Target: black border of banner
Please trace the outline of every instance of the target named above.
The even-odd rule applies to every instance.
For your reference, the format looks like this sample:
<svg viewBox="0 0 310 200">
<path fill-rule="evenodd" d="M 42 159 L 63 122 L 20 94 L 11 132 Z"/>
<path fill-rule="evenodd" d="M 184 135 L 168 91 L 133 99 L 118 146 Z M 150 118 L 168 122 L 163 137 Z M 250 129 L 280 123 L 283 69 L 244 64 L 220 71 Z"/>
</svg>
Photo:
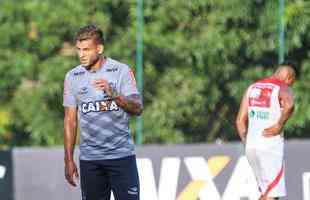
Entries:
<svg viewBox="0 0 310 200">
<path fill-rule="evenodd" d="M 5 166 L 6 170 L 4 177 L 1 179 L 0 180 L 0 194 L 1 200 L 14 200 L 13 183 L 13 174 L 12 151 L 10 150 L 6 150 L 8 151 L 0 151 L 0 164 L 1 166 Z"/>
</svg>

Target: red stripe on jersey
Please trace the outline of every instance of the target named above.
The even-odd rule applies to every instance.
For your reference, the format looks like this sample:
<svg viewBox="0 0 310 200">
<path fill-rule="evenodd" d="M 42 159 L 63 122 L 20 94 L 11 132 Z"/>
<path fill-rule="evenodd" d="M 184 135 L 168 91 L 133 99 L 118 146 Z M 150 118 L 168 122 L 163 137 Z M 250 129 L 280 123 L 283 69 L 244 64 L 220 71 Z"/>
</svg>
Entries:
<svg viewBox="0 0 310 200">
<path fill-rule="evenodd" d="M 263 196 L 264 197 L 266 198 L 270 192 L 279 182 L 283 174 L 284 170 L 283 165 L 282 165 L 281 169 L 274 180 L 269 184 Z"/>
<path fill-rule="evenodd" d="M 286 87 L 286 84 L 283 82 L 279 80 L 272 77 L 267 77 L 269 78 L 262 79 L 256 82 L 259 83 L 269 83 L 277 85 L 281 87 Z"/>
</svg>

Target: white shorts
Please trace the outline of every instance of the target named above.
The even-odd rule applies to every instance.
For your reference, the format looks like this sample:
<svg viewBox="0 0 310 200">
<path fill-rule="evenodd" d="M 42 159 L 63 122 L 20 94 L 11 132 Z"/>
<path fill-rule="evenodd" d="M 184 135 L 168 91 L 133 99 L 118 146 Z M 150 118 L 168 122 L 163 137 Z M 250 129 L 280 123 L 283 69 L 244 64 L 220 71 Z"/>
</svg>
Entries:
<svg viewBox="0 0 310 200">
<path fill-rule="evenodd" d="M 284 170 L 283 153 L 275 152 L 264 150 L 250 148 L 246 150 L 246 156 L 252 168 L 258 184 L 261 194 L 266 197 L 281 197 L 286 196 L 285 179 L 284 174 Z"/>
</svg>

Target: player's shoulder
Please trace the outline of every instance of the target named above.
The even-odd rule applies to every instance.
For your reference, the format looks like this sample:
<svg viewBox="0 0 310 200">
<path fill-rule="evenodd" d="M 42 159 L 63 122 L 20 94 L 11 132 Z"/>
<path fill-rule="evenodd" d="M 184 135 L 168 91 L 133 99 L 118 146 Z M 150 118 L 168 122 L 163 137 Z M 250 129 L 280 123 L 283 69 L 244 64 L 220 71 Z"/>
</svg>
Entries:
<svg viewBox="0 0 310 200">
<path fill-rule="evenodd" d="M 131 68 L 126 64 L 124 63 L 111 58 L 108 58 L 108 64 L 106 70 L 107 71 L 111 71 L 115 72 L 116 71 L 120 72 L 120 73 L 124 71 L 127 71 Z"/>
<path fill-rule="evenodd" d="M 79 65 L 75 67 L 70 70 L 66 73 L 66 78 L 72 78 L 78 76 L 84 75 L 86 73 L 86 69 L 81 65 Z"/>
<path fill-rule="evenodd" d="M 263 83 L 276 85 L 282 88 L 286 88 L 287 86 L 285 83 L 273 77 L 267 77 L 262 79 L 261 79 L 256 82 L 256 83 L 260 84 L 264 84 Z"/>
</svg>

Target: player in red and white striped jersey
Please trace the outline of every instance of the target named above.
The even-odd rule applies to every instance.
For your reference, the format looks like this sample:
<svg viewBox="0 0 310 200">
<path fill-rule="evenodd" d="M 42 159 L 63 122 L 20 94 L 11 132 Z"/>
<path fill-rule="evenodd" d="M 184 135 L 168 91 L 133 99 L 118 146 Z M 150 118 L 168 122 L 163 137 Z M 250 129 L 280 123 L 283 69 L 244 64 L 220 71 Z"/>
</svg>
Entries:
<svg viewBox="0 0 310 200">
<path fill-rule="evenodd" d="M 271 77 L 268 77 L 258 81 L 250 85 L 244 94 L 236 121 L 237 130 L 242 141 L 246 146 L 246 155 L 256 177 L 261 195 L 260 200 L 274 200 L 286 195 L 283 159 L 284 140 L 283 135 L 283 128 L 286 122 L 292 114 L 294 107 L 293 95 L 290 86 L 292 86 L 295 80 L 295 71 L 292 64 L 288 63 L 289 64 L 282 64 Z"/>
</svg>

